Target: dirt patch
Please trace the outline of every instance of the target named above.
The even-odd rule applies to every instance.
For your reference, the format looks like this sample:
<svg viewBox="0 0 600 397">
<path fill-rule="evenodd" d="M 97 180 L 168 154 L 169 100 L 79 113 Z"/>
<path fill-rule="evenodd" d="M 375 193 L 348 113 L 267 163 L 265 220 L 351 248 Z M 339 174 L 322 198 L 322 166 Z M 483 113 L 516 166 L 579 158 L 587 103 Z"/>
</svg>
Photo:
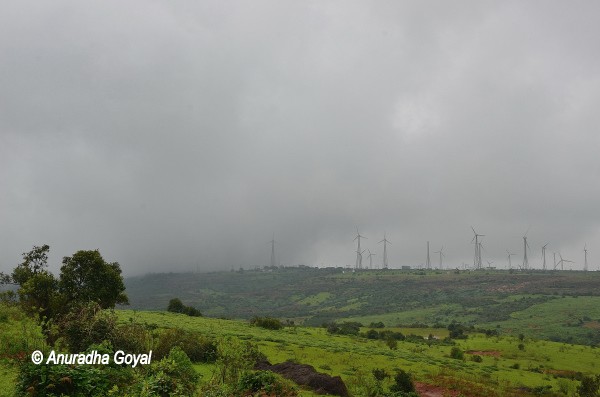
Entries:
<svg viewBox="0 0 600 397">
<path fill-rule="evenodd" d="M 556 377 L 572 379 L 578 379 L 581 377 L 581 373 L 579 372 L 574 371 L 570 370 L 561 370 L 547 369 L 543 372 L 546 374 L 550 374 Z"/>
<path fill-rule="evenodd" d="M 305 364 L 297 364 L 292 362 L 288 362 L 272 365 L 266 361 L 256 363 L 255 369 L 260 370 L 267 370 L 277 373 L 286 378 L 291 380 L 299 385 L 308 387 L 318 394 L 328 394 L 343 397 L 348 397 L 349 393 L 342 379 L 338 376 L 333 377 L 327 374 L 317 372 L 312 366 Z"/>
<path fill-rule="evenodd" d="M 584 328 L 593 329 L 600 329 L 600 322 L 596 321 L 592 321 L 590 322 L 586 322 L 583 326 Z"/>
<path fill-rule="evenodd" d="M 460 395 L 460 392 L 443 388 L 443 387 L 431 385 L 419 382 L 415 382 L 415 388 L 420 397 L 456 397 Z"/>
<path fill-rule="evenodd" d="M 466 354 L 485 356 L 501 357 L 501 352 L 499 351 L 480 351 L 470 350 L 465 352 L 468 353 Z"/>
</svg>

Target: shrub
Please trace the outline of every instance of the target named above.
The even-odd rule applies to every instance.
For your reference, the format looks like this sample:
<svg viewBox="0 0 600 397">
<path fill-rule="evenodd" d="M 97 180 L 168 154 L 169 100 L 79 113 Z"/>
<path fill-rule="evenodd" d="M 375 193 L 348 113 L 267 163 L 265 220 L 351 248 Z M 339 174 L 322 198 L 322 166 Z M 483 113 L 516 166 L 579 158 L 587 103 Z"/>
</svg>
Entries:
<svg viewBox="0 0 600 397">
<path fill-rule="evenodd" d="M 196 390 L 199 376 L 196 372 L 190 359 L 180 347 L 176 346 L 169 352 L 168 356 L 156 363 L 151 364 L 145 371 L 144 376 L 135 383 L 132 392 L 136 395 L 140 396 L 183 397 L 192 396 Z"/>
<path fill-rule="evenodd" d="M 473 355 L 472 357 L 472 361 L 479 363 L 481 363 L 483 360 L 482 356 L 478 355 Z"/>
<path fill-rule="evenodd" d="M 105 340 L 114 340 L 116 335 L 117 325 L 117 318 L 114 312 L 103 311 L 98 303 L 90 302 L 89 303 L 75 307 L 57 321 L 57 329 L 58 333 L 65 341 L 71 352 L 76 353 L 82 352 L 88 348 L 91 344 L 99 344 Z"/>
<path fill-rule="evenodd" d="M 177 313 L 185 314 L 189 316 L 196 317 L 201 317 L 202 315 L 200 311 L 193 307 L 184 305 L 179 298 L 174 298 L 169 301 L 167 311 Z"/>
<path fill-rule="evenodd" d="M 390 391 L 396 393 L 400 392 L 401 393 L 408 393 L 415 392 L 415 387 L 410 374 L 403 370 L 399 369 L 394 377 L 394 384 L 390 387 Z"/>
<path fill-rule="evenodd" d="M 581 379 L 581 383 L 577 390 L 581 397 L 596 397 L 600 396 L 600 374 L 595 376 L 585 376 Z"/>
<path fill-rule="evenodd" d="M 280 320 L 276 319 L 277 318 L 265 317 L 253 317 L 250 321 L 251 324 L 257 326 L 267 329 L 276 330 L 283 328 L 283 325 Z"/>
<path fill-rule="evenodd" d="M 255 371 L 251 372 L 246 372 L 241 375 L 238 382 L 237 388 L 240 395 L 248 395 L 248 393 L 258 393 L 258 395 L 263 395 L 283 397 L 295 397 L 298 395 L 296 390 L 291 384 L 272 372 L 268 371 Z"/>
<path fill-rule="evenodd" d="M 159 337 L 158 342 L 153 352 L 154 356 L 159 359 L 167 356 L 174 347 L 179 347 L 189 358 L 192 362 L 214 362 L 217 357 L 217 349 L 216 342 L 197 333 L 176 328 L 163 330 Z"/>
<path fill-rule="evenodd" d="M 369 339 L 377 339 L 379 338 L 379 334 L 376 330 L 372 329 L 370 329 L 366 334 L 365 336 Z"/>
<path fill-rule="evenodd" d="M 148 353 L 149 350 L 152 350 L 152 335 L 143 325 L 135 323 L 130 323 L 118 327 L 113 333 L 111 341 L 115 351 L 122 350 L 127 353 L 137 354 Z"/>
<path fill-rule="evenodd" d="M 396 350 L 397 348 L 397 342 L 396 340 L 392 338 L 388 338 L 386 341 L 386 345 L 392 350 Z"/>
<path fill-rule="evenodd" d="M 454 348 L 453 346 L 450 352 L 450 357 L 454 359 L 462 360 L 464 359 L 464 355 L 463 351 L 459 348 L 455 346 Z"/>
<path fill-rule="evenodd" d="M 28 360 L 21 362 L 17 379 L 16 396 L 84 396 L 103 397 L 109 394 L 109 390 L 113 389 L 116 384 L 124 388 L 133 381 L 133 370 L 129 367 L 120 367 L 112 363 L 108 365 L 75 365 L 47 364 L 43 362 L 37 366 Z M 88 351 L 97 350 L 99 354 L 113 354 L 109 342 L 98 345 L 91 345 Z"/>
<path fill-rule="evenodd" d="M 369 326 L 369 328 L 385 328 L 385 324 L 384 323 L 380 321 L 381 322 L 371 322 Z"/>
<path fill-rule="evenodd" d="M 380 382 L 384 380 L 388 377 L 390 376 L 385 369 L 382 369 L 376 368 L 372 370 L 372 373 L 375 379 Z"/>
</svg>

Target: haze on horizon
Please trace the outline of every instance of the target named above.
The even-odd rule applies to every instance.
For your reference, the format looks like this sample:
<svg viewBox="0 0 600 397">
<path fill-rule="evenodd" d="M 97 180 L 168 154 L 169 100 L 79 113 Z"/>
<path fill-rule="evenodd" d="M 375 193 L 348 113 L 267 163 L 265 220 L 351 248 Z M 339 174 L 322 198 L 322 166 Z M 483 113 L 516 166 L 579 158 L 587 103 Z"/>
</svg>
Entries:
<svg viewBox="0 0 600 397">
<path fill-rule="evenodd" d="M 600 265 L 600 111 L 600 53 L 598 49 L 600 2 L 445 1 L 333 1 L 173 2 L 0 1 L 0 271 L 10 271 L 33 245 L 50 244 L 52 270 L 58 270 L 61 258 L 81 249 L 99 249 L 107 261 L 119 261 L 126 276 L 149 272 L 224 269 L 269 265 L 272 232 L 277 242 L 278 261 L 284 264 L 354 266 L 356 228 L 369 239 L 363 242 L 380 265 L 383 233 L 390 239 L 389 266 L 424 264 L 427 240 L 434 252 L 444 245 L 445 265 L 473 263 L 472 226 L 485 237 L 483 259 L 504 268 L 507 250 L 514 252 L 513 265 L 522 262 L 522 236 L 529 227 L 530 266 L 540 267 L 541 245 L 548 243 L 548 262 L 555 251 L 583 267 L 583 246 L 587 243 L 591 271 Z"/>
</svg>

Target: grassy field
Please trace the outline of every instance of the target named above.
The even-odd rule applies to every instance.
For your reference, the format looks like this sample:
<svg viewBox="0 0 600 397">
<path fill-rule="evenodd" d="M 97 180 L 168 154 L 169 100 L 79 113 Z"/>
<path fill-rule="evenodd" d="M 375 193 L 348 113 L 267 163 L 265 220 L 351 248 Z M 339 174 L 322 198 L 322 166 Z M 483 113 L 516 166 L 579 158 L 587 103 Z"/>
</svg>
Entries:
<svg viewBox="0 0 600 397">
<path fill-rule="evenodd" d="M 472 334 L 465 340 L 457 341 L 457 346 L 466 353 L 464 361 L 450 358 L 451 345 L 429 345 L 425 342 L 399 342 L 396 350 L 392 350 L 382 341 L 351 336 L 329 335 L 324 328 L 300 327 L 289 327 L 276 331 L 267 330 L 253 326 L 249 322 L 203 318 L 194 318 L 171 313 L 122 310 L 117 313 L 122 321 L 134 321 L 164 327 L 177 327 L 198 332 L 218 339 L 230 336 L 255 342 L 272 363 L 290 360 L 313 365 L 319 371 L 341 376 L 350 387 L 360 382 L 360 378 L 375 368 L 383 368 L 392 374 L 398 367 L 411 372 L 417 381 L 446 387 L 450 385 L 468 395 L 528 395 L 526 391 L 550 386 L 557 395 L 572 395 L 579 382 L 568 379 L 576 372 L 591 374 L 600 372 L 600 350 L 588 347 L 554 342 L 533 340 L 526 338 L 522 341 L 512 336 L 489 337 L 479 334 Z M 417 333 L 424 335 L 441 333 L 443 338 L 445 330 L 420 328 L 416 329 L 399 329 L 406 334 Z M 208 378 L 212 370 L 210 365 L 202 365 L 200 371 Z M 476 354 L 482 356 L 482 362 L 478 363 L 470 359 Z"/>
</svg>

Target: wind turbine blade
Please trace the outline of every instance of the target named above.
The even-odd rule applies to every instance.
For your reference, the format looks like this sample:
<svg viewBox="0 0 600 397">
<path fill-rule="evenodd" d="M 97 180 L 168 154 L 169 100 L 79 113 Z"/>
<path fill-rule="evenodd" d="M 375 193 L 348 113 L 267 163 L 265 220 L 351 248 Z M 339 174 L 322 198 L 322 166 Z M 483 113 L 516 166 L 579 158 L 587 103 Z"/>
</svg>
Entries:
<svg viewBox="0 0 600 397">
<path fill-rule="evenodd" d="M 474 234 L 477 234 L 474 228 L 473 227 L 472 225 L 471 228 L 473 230 Z"/>
</svg>

